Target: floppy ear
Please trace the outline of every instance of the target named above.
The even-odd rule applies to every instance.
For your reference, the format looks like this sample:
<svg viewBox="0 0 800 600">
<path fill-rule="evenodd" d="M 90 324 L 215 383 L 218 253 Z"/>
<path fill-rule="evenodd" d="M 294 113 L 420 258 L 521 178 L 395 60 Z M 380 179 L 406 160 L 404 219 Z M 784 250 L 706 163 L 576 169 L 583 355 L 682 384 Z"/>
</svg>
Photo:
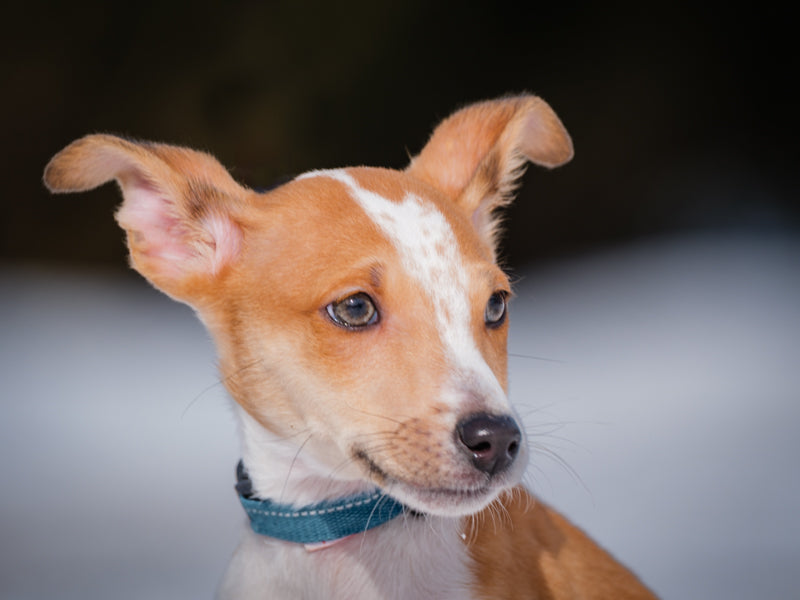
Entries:
<svg viewBox="0 0 800 600">
<path fill-rule="evenodd" d="M 90 135 L 75 141 L 53 157 L 45 169 L 44 182 L 51 191 L 58 193 L 87 191 L 115 179 L 121 188 L 124 200 L 116 215 L 117 222 L 125 230 L 133 266 L 157 287 L 179 300 L 189 301 L 198 293 L 198 286 L 211 282 L 238 255 L 242 234 L 233 217 L 246 192 L 212 156 L 184 148 L 144 142 L 135 142 L 108 135 Z"/>
<path fill-rule="evenodd" d="M 536 96 L 522 95 L 473 104 L 455 113 L 438 125 L 421 153 L 412 160 L 406 172 L 435 186 L 455 201 L 467 212 L 482 239 L 495 253 L 499 226 L 496 210 L 508 204 L 528 161 L 549 168 L 557 167 L 569 161 L 573 155 L 572 140 L 560 120 L 546 102 Z"/>
</svg>

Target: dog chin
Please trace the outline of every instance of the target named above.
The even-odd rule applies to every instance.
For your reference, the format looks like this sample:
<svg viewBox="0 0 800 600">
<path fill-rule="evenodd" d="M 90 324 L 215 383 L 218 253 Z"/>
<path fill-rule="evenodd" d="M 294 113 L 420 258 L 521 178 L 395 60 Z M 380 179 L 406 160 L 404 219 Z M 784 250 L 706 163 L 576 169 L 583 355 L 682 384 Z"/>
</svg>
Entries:
<svg viewBox="0 0 800 600">
<path fill-rule="evenodd" d="M 383 486 L 387 493 L 408 507 L 418 512 L 437 516 L 452 517 L 461 517 L 475 514 L 483 509 L 496 499 L 499 494 L 509 486 L 492 483 L 480 488 L 429 488 L 413 486 L 396 481 Z"/>
</svg>

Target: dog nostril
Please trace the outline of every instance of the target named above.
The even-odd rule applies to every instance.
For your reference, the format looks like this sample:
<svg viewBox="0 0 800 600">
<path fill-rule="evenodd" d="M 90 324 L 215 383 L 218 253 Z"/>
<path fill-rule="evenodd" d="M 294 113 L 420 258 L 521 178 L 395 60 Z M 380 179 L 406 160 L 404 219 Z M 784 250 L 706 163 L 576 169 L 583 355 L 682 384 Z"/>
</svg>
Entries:
<svg viewBox="0 0 800 600">
<path fill-rule="evenodd" d="M 484 453 L 491 451 L 492 445 L 488 442 L 481 442 L 469 448 L 477 454 Z"/>
<path fill-rule="evenodd" d="M 506 470 L 514 461 L 519 452 L 521 440 L 521 433 L 514 419 L 507 416 L 498 416 L 485 413 L 478 413 L 462 420 L 456 427 L 462 449 L 472 460 L 474 466 L 480 470 L 490 475 L 496 475 Z"/>
<path fill-rule="evenodd" d="M 519 447 L 519 442 L 515 441 L 512 441 L 509 445 L 507 451 L 509 455 L 513 458 L 516 457 Z"/>
</svg>

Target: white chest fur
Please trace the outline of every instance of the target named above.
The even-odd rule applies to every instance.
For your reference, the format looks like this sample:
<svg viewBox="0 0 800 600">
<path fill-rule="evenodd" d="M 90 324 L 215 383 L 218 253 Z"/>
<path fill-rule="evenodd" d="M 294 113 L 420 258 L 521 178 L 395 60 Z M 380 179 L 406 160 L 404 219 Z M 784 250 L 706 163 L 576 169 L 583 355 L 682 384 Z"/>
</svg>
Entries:
<svg viewBox="0 0 800 600">
<path fill-rule="evenodd" d="M 372 600 L 469 599 L 471 584 L 467 553 L 461 537 L 458 520 L 433 517 L 400 516 L 389 523 L 360 535 L 353 536 L 326 549 L 310 552 L 301 544 L 286 543 L 257 535 L 248 528 L 234 556 L 219 591 L 220 599 L 321 600 Z"/>
</svg>

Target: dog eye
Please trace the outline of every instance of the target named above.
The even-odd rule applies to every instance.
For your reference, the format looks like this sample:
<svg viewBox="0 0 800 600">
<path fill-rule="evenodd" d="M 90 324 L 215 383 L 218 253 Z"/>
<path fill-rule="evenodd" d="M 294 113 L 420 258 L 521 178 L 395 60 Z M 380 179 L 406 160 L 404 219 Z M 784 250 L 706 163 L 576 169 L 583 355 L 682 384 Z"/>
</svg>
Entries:
<svg viewBox="0 0 800 600">
<path fill-rule="evenodd" d="M 505 320 L 507 310 L 506 309 L 507 302 L 506 304 L 507 293 L 503 291 L 499 291 L 492 294 L 489 299 L 486 306 L 484 315 L 485 323 L 491 327 L 499 327 Z"/>
<path fill-rule="evenodd" d="M 378 312 L 370 296 L 363 292 L 359 292 L 336 302 L 329 304 L 326 308 L 329 317 L 336 323 L 345 327 L 352 328 L 359 328 L 374 324 L 378 321 Z"/>
</svg>

